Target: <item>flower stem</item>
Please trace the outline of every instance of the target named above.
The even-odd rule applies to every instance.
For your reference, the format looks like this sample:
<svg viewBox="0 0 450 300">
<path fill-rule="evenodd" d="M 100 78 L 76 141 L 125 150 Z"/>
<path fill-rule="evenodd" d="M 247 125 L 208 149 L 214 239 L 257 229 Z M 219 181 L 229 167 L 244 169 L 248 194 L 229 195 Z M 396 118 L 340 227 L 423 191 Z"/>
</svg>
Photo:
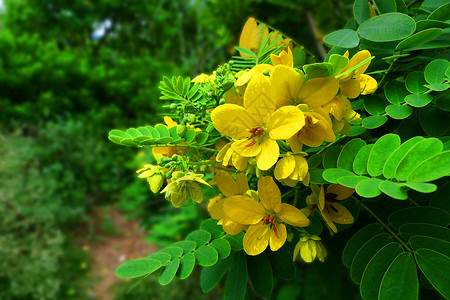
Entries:
<svg viewBox="0 0 450 300">
<path fill-rule="evenodd" d="M 356 197 L 354 196 L 351 197 L 358 202 L 370 215 L 376 219 L 376 221 L 382 225 L 386 231 L 388 231 L 394 238 L 400 242 L 400 243 L 407 251 L 412 252 L 414 251 L 408 246 L 406 242 L 397 235 L 387 224 L 383 221 L 369 208 Z"/>
</svg>

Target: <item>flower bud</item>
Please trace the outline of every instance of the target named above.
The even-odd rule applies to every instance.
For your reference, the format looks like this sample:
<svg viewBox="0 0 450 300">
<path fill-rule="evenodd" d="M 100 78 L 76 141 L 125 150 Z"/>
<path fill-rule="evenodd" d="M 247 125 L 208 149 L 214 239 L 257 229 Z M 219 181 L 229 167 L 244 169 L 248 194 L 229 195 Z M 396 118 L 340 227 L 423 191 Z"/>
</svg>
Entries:
<svg viewBox="0 0 450 300">
<path fill-rule="evenodd" d="M 176 130 L 177 134 L 181 137 L 184 137 L 187 131 L 187 129 L 185 125 L 180 124 L 178 125 L 177 126 Z"/>
<path fill-rule="evenodd" d="M 301 237 L 298 243 L 296 244 L 293 255 L 293 260 L 304 261 L 308 263 L 313 262 L 316 258 L 322 262 L 326 259 L 327 254 L 326 250 L 321 241 L 320 237 L 313 235 L 315 236 L 305 236 Z"/>
<path fill-rule="evenodd" d="M 222 98 L 219 102 L 219 106 L 220 105 L 226 104 L 226 100 Z"/>
</svg>

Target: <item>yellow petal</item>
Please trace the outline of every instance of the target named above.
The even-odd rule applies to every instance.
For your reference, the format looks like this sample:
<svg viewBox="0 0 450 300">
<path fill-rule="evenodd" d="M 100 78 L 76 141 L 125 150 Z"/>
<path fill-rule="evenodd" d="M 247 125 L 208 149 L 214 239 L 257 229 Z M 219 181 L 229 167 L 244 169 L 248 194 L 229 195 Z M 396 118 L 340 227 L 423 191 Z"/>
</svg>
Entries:
<svg viewBox="0 0 450 300">
<path fill-rule="evenodd" d="M 300 250 L 300 255 L 303 260 L 308 263 L 311 263 L 314 259 L 315 257 L 312 255 L 314 254 L 311 248 L 310 243 L 309 244 L 307 240 L 306 242 L 302 243 Z"/>
<path fill-rule="evenodd" d="M 288 142 L 290 145 L 291 149 L 293 153 L 297 153 L 302 151 L 303 144 L 299 138 L 298 139 L 298 134 L 295 134 L 293 137 L 288 140 Z"/>
<path fill-rule="evenodd" d="M 252 76 L 252 72 L 249 70 L 247 71 L 243 71 L 243 72 L 236 81 L 236 86 L 241 87 L 248 83 L 250 80 Z"/>
<path fill-rule="evenodd" d="M 230 197 L 238 194 L 238 188 L 236 183 L 230 174 L 227 172 L 221 170 L 217 172 L 215 176 L 216 182 L 220 190 L 226 197 Z"/>
<path fill-rule="evenodd" d="M 257 49 L 259 45 L 259 41 L 257 33 L 257 24 L 256 19 L 252 18 L 249 18 L 244 26 L 244 27 L 241 33 L 239 44 L 239 46 L 247 49 L 253 51 L 251 52 L 256 52 Z M 240 55 L 244 57 L 248 57 L 250 56 L 241 52 Z"/>
<path fill-rule="evenodd" d="M 315 112 L 309 112 L 307 117 L 312 119 L 306 120 L 306 124 L 298 134 L 300 141 L 304 144 L 311 147 L 317 147 L 321 145 L 325 141 L 330 142 L 334 141 L 336 137 L 332 128 L 332 123 L 328 121 L 329 117 L 325 118 L 322 114 Z"/>
<path fill-rule="evenodd" d="M 267 128 L 269 132 L 270 138 L 275 140 L 282 139 L 288 139 L 300 130 L 305 124 L 305 118 L 304 114 L 301 110 L 294 106 L 285 106 L 276 110 L 267 120 Z"/>
<path fill-rule="evenodd" d="M 321 77 L 308 80 L 303 84 L 299 93 L 299 98 L 306 104 L 310 107 L 317 107 L 321 106 L 325 104 L 335 97 L 339 89 L 339 82 L 336 78 L 330 77 Z"/>
<path fill-rule="evenodd" d="M 335 224 L 334 224 L 330 214 L 328 211 L 324 210 L 325 211 L 321 211 L 321 214 L 325 222 L 334 233 L 337 233 L 337 228 Z"/>
<path fill-rule="evenodd" d="M 320 211 L 323 211 L 325 207 L 325 195 L 323 185 L 320 185 L 320 190 L 318 195 L 318 199 L 319 201 L 318 206 Z"/>
<path fill-rule="evenodd" d="M 281 203 L 281 209 L 278 215 L 279 218 L 284 222 L 289 224 L 293 226 L 301 227 L 305 227 L 309 225 L 310 221 L 309 220 L 300 210 L 293 206 L 285 203 Z"/>
<path fill-rule="evenodd" d="M 263 176 L 258 181 L 258 192 L 261 203 L 266 210 L 270 210 L 275 212 L 279 212 L 281 208 L 281 193 L 278 187 L 271 176 Z"/>
<path fill-rule="evenodd" d="M 350 60 L 348 65 L 345 70 L 347 70 L 357 65 L 367 59 L 371 57 L 370 51 L 366 50 L 362 50 L 355 54 Z M 367 69 L 370 64 L 370 61 L 357 68 L 354 77 L 357 77 L 364 73 Z"/>
<path fill-rule="evenodd" d="M 275 178 L 279 181 L 288 177 L 294 171 L 295 167 L 295 160 L 294 156 L 290 155 L 291 156 L 284 157 L 280 159 L 276 165 L 274 172 L 274 174 Z"/>
<path fill-rule="evenodd" d="M 219 220 L 225 217 L 225 214 L 223 208 L 224 199 L 223 198 L 221 195 L 218 195 L 218 196 L 211 198 L 208 204 L 208 208 L 207 206 L 208 211 L 213 219 Z"/>
<path fill-rule="evenodd" d="M 257 155 L 261 152 L 262 147 L 257 142 L 253 145 L 249 146 L 252 141 L 253 140 L 244 139 L 237 141 L 232 144 L 232 149 L 238 153 L 240 155 L 244 157 L 253 157 Z"/>
<path fill-rule="evenodd" d="M 362 89 L 361 86 L 360 81 L 357 79 L 350 79 L 350 80 L 343 82 L 340 83 L 340 88 L 343 95 L 351 99 L 358 97 Z"/>
<path fill-rule="evenodd" d="M 268 139 L 264 139 L 263 143 L 260 146 L 261 151 L 257 154 L 256 158 L 257 166 L 260 170 L 267 170 L 271 168 L 277 161 L 279 156 L 279 147 L 276 141 L 274 140 Z"/>
<path fill-rule="evenodd" d="M 374 93 L 376 90 L 378 85 L 376 80 L 372 77 L 370 75 L 362 74 L 361 74 L 359 78 L 358 78 L 360 82 L 362 91 L 361 93 L 362 95 L 366 95 Z"/>
<path fill-rule="evenodd" d="M 239 173 L 237 174 L 236 175 L 236 184 L 238 189 L 238 193 L 240 194 L 244 194 L 250 189 L 248 184 L 247 175 L 243 173 Z"/>
<path fill-rule="evenodd" d="M 268 64 L 259 64 L 255 66 L 251 69 L 252 76 L 252 80 L 253 79 L 259 76 L 265 76 L 264 73 L 264 71 L 268 71 L 270 74 L 275 66 Z"/>
<path fill-rule="evenodd" d="M 275 93 L 270 81 L 268 77 L 264 76 L 258 76 L 252 79 L 248 85 L 244 95 L 244 107 L 253 118 L 256 122 L 252 123 L 264 124 L 266 120 L 275 110 L 276 106 L 276 102 Z M 230 119 L 234 114 L 228 114 L 227 117 L 228 123 L 233 122 L 235 118 Z"/>
<path fill-rule="evenodd" d="M 284 183 L 289 186 L 291 187 L 295 187 L 297 185 L 298 181 L 290 179 L 291 178 L 285 178 L 284 180 L 283 178 L 283 183 Z"/>
<path fill-rule="evenodd" d="M 238 195 L 226 199 L 224 203 L 224 210 L 227 217 L 236 222 L 243 224 L 249 225 L 258 223 L 265 215 L 265 210 L 263 206 L 257 201 L 245 196 Z"/>
<path fill-rule="evenodd" d="M 289 177 L 290 179 L 298 181 L 303 181 L 303 180 L 306 176 L 308 173 L 308 166 L 307 161 L 304 157 L 299 155 L 295 155 L 294 158 L 295 167 L 294 170 Z"/>
<path fill-rule="evenodd" d="M 164 121 L 166 124 L 168 128 L 170 128 L 178 125 L 177 123 L 173 121 L 173 119 L 167 116 L 164 116 Z"/>
<path fill-rule="evenodd" d="M 239 233 L 243 230 L 245 229 L 246 225 L 245 225 L 235 222 L 226 216 L 225 216 L 222 221 L 222 225 L 223 229 L 226 233 L 231 235 L 235 235 Z"/>
<path fill-rule="evenodd" d="M 232 156 L 232 163 L 236 169 L 240 171 L 244 171 L 246 169 L 248 161 L 248 157 L 244 157 L 233 151 Z"/>
<path fill-rule="evenodd" d="M 223 161 L 224 158 L 228 150 L 230 149 L 232 142 L 231 142 L 227 144 L 221 148 L 216 157 L 216 161 L 219 162 Z"/>
<path fill-rule="evenodd" d="M 355 221 L 351 213 L 342 205 L 338 203 L 331 203 L 333 204 L 329 204 L 330 207 L 332 205 L 336 210 L 332 209 L 331 207 L 328 209 L 329 213 L 329 216 L 332 221 L 339 224 L 351 224 Z"/>
<path fill-rule="evenodd" d="M 342 97 L 336 97 L 330 101 L 325 105 L 324 104 L 323 108 L 326 112 L 330 114 L 331 113 L 336 119 L 340 121 L 344 117 L 345 109 L 346 111 L 346 106 L 345 102 Z"/>
<path fill-rule="evenodd" d="M 225 93 L 225 98 L 227 103 L 234 104 L 241 106 L 243 106 L 243 98 L 236 87 L 233 87 Z"/>
<path fill-rule="evenodd" d="M 245 234 L 243 241 L 244 251 L 249 255 L 257 255 L 263 252 L 267 248 L 269 241 L 270 235 L 267 229 L 269 229 L 268 225 L 264 225 L 260 222 L 257 224 L 250 226 Z"/>
<path fill-rule="evenodd" d="M 270 80 L 276 92 L 277 105 L 280 106 L 288 105 L 291 101 L 295 101 L 299 94 L 299 92 L 304 80 L 302 76 L 297 72 L 293 68 L 282 65 L 277 65 L 273 70 L 271 75 Z"/>
<path fill-rule="evenodd" d="M 232 138 L 241 139 L 249 136 L 249 130 L 254 127 L 256 121 L 244 108 L 238 105 L 232 104 L 225 104 L 219 106 L 212 111 L 211 115 L 211 119 L 215 128 L 224 135 L 232 137 Z"/>
<path fill-rule="evenodd" d="M 271 60 L 274 66 L 279 65 L 284 65 L 292 68 L 294 67 L 293 62 L 293 55 L 290 49 L 288 47 L 286 52 L 284 49 L 278 56 L 274 54 L 271 54 Z"/>
<path fill-rule="evenodd" d="M 276 224 L 272 225 L 275 227 L 270 230 L 270 238 L 269 242 L 270 248 L 272 251 L 276 251 L 280 249 L 284 244 L 286 242 L 287 234 L 286 226 L 283 224 L 274 223 Z"/>
<path fill-rule="evenodd" d="M 355 189 L 350 188 L 343 186 L 339 184 L 333 184 L 327 187 L 327 193 L 331 193 L 337 195 L 336 199 L 338 200 L 342 200 L 347 198 L 351 196 L 355 191 Z"/>
</svg>

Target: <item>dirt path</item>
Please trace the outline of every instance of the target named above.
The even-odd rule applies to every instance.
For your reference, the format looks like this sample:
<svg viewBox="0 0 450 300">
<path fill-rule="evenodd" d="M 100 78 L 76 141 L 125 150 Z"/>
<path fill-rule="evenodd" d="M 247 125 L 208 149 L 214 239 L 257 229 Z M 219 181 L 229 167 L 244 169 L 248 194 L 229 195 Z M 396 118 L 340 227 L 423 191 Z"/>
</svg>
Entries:
<svg viewBox="0 0 450 300">
<path fill-rule="evenodd" d="M 83 248 L 91 258 L 91 276 L 96 282 L 93 290 L 88 293 L 93 299 L 104 300 L 110 300 L 114 299 L 113 295 L 109 293 L 109 288 L 114 284 L 120 281 L 115 275 L 115 269 L 123 262 L 127 260 L 144 257 L 156 251 L 156 247 L 143 241 L 142 239 L 145 233 L 143 229 L 139 227 L 139 220 L 126 220 L 124 215 L 119 212 L 113 206 L 109 209 L 100 208 L 92 218 L 95 235 L 94 239 L 90 239 L 86 242 L 82 242 Z"/>
</svg>

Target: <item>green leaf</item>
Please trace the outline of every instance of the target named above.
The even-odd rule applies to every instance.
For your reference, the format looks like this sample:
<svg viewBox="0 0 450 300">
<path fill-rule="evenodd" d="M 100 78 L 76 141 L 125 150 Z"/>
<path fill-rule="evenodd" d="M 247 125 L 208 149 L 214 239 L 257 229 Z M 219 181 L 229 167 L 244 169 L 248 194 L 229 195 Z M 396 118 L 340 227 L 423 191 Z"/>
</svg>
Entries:
<svg viewBox="0 0 450 300">
<path fill-rule="evenodd" d="M 401 141 L 399 136 L 395 134 L 386 134 L 378 139 L 374 145 L 369 155 L 367 167 L 367 171 L 371 176 L 376 177 L 382 175 L 385 162 L 387 161 L 389 157 L 400 145 Z"/>
<path fill-rule="evenodd" d="M 405 155 L 398 165 L 395 172 L 395 177 L 397 180 L 404 181 L 407 179 L 409 174 L 421 163 L 432 156 L 441 152 L 443 147 L 443 145 L 441 141 L 435 138 L 430 138 L 418 142 L 413 146 L 409 150 Z"/>
<path fill-rule="evenodd" d="M 271 251 L 265 252 L 270 262 L 272 269 L 273 273 L 282 279 L 286 280 L 290 280 L 294 278 L 295 274 L 295 265 L 292 258 L 292 254 L 288 251 L 286 245 L 276 251 Z"/>
<path fill-rule="evenodd" d="M 405 252 L 398 255 L 389 267 L 383 277 L 378 296 L 380 300 L 393 299 L 418 299 L 419 285 L 416 266 L 412 254 L 408 252 Z"/>
<path fill-rule="evenodd" d="M 329 34 L 324 37 L 324 43 L 329 45 L 336 46 L 343 48 L 353 48 L 359 45 L 359 38 L 357 33 L 353 30 L 349 29 L 342 29 L 333 32 Z"/>
<path fill-rule="evenodd" d="M 410 49 L 420 45 L 422 45 L 437 38 L 438 37 L 442 34 L 443 30 L 439 28 L 430 28 L 422 31 L 418 32 L 407 38 L 402 41 L 397 45 L 396 50 L 401 50 Z"/>
<path fill-rule="evenodd" d="M 450 176 L 450 151 L 445 151 L 431 157 L 424 161 L 415 168 L 408 176 L 407 181 L 420 182 L 427 182 L 435 180 L 445 176 Z"/>
<path fill-rule="evenodd" d="M 427 90 L 424 86 L 426 83 L 424 75 L 425 74 L 421 71 L 413 71 L 407 75 L 405 83 L 406 87 L 407 90 L 412 93 L 417 94 L 425 92 Z M 409 103 L 408 101 L 409 105 L 413 105 Z M 406 98 L 405 101 L 407 101 Z"/>
<path fill-rule="evenodd" d="M 353 171 L 353 162 L 360 149 L 366 146 L 366 142 L 358 138 L 354 139 L 353 139 L 346 144 L 341 151 L 338 158 L 337 163 L 337 167 L 341 169 L 347 169 L 345 170 Z"/>
<path fill-rule="evenodd" d="M 424 249 L 420 249 L 415 252 L 415 258 L 418 266 L 425 276 L 437 291 L 443 296 L 448 299 L 450 298 L 450 258 L 442 254 L 432 250 Z"/>
<path fill-rule="evenodd" d="M 310 79 L 320 77 L 327 77 L 332 75 L 333 73 L 333 66 L 329 63 L 323 62 L 325 63 L 317 63 L 305 65 L 303 66 L 307 79 Z"/>
<path fill-rule="evenodd" d="M 366 128 L 365 128 L 361 126 L 351 126 L 350 131 L 347 135 L 348 137 L 352 137 L 357 136 L 361 134 L 366 131 Z"/>
<path fill-rule="evenodd" d="M 406 188 L 402 185 L 401 184 L 390 181 L 384 181 L 380 183 L 379 188 L 382 192 L 392 198 L 400 200 L 406 200 L 408 197 Z"/>
<path fill-rule="evenodd" d="M 243 242 L 244 232 L 242 232 L 236 235 L 226 235 L 224 238 L 230 243 L 232 251 L 239 251 L 243 250 Z"/>
<path fill-rule="evenodd" d="M 428 16 L 428 19 L 431 20 L 445 21 L 449 20 L 450 10 L 450 3 L 446 3 L 435 10 Z"/>
<path fill-rule="evenodd" d="M 440 109 L 445 111 L 450 112 L 450 91 L 448 91 L 444 93 L 441 93 L 439 98 L 436 101 L 436 106 Z"/>
<path fill-rule="evenodd" d="M 317 184 L 325 184 L 330 183 L 324 179 L 323 178 L 323 172 L 326 170 L 320 169 L 311 169 L 309 170 L 310 178 L 310 183 Z"/>
<path fill-rule="evenodd" d="M 389 223 L 396 229 L 400 228 L 401 225 L 411 223 L 422 223 L 433 224 L 445 227 L 450 223 L 450 214 L 438 208 L 430 207 L 407 207 L 399 210 L 391 214 L 388 219 Z"/>
<path fill-rule="evenodd" d="M 206 293 L 210 292 L 220 281 L 228 270 L 232 256 L 230 256 L 223 260 L 219 260 L 215 265 L 203 268 L 200 277 L 200 286 L 203 292 Z"/>
<path fill-rule="evenodd" d="M 188 129 L 185 135 L 185 141 L 186 143 L 190 143 L 195 139 L 195 135 L 196 135 L 195 129 Z"/>
<path fill-rule="evenodd" d="M 434 184 L 429 183 L 411 182 L 406 182 L 408 183 L 404 183 L 403 185 L 412 189 L 419 192 L 424 193 L 431 193 L 436 191 L 437 190 L 437 186 Z"/>
<path fill-rule="evenodd" d="M 165 285 L 169 284 L 174 278 L 178 270 L 180 264 L 180 260 L 178 259 L 176 259 L 169 263 L 162 271 L 159 276 L 159 283 L 164 286 Z"/>
<path fill-rule="evenodd" d="M 346 267 L 350 268 L 353 260 L 356 254 L 361 247 L 374 236 L 383 232 L 382 227 L 379 223 L 375 223 L 368 225 L 361 229 L 354 235 L 352 237 L 347 243 L 343 251 L 342 258 L 343 263 Z"/>
<path fill-rule="evenodd" d="M 122 138 L 130 138 L 133 137 L 128 134 L 120 130 L 114 129 L 109 132 L 110 137 L 111 136 L 116 136 Z"/>
<path fill-rule="evenodd" d="M 432 136 L 436 136 L 438 137 L 444 135 L 450 127 L 450 120 L 448 112 L 443 111 L 439 109 L 435 106 L 430 105 L 425 107 L 420 110 L 419 118 L 421 126 L 426 133 Z"/>
<path fill-rule="evenodd" d="M 245 48 L 237 46 L 235 46 L 235 49 L 251 57 L 257 58 L 255 57 L 257 57 L 255 53 Z"/>
<path fill-rule="evenodd" d="M 350 273 L 352 281 L 358 284 L 360 283 L 363 273 L 366 267 L 370 260 L 380 249 L 391 241 L 390 235 L 386 233 L 381 233 L 374 236 L 363 245 L 358 251 L 353 259 L 350 270 Z"/>
<path fill-rule="evenodd" d="M 200 145 L 204 144 L 207 140 L 209 136 L 210 135 L 206 132 L 200 132 L 195 138 L 196 143 Z"/>
<path fill-rule="evenodd" d="M 160 125 L 155 126 L 155 128 L 158 132 L 159 133 L 161 138 L 168 137 L 170 136 L 170 133 L 168 129 L 165 125 L 160 124 Z"/>
<path fill-rule="evenodd" d="M 425 0 L 422 4 L 420 8 L 428 12 L 432 12 L 441 6 L 449 2 L 446 0 Z"/>
<path fill-rule="evenodd" d="M 183 249 L 179 247 L 176 247 L 172 246 L 160 250 L 159 252 L 164 253 L 166 253 L 170 255 L 171 256 L 171 260 L 174 260 L 182 256 L 183 252 Z"/>
<path fill-rule="evenodd" d="M 224 299 L 231 299 L 235 300 L 244 299 L 246 293 L 247 281 L 247 266 L 246 257 L 243 252 L 236 252 L 233 258 L 232 256 L 230 269 L 228 273 L 228 277 L 225 286 Z"/>
<path fill-rule="evenodd" d="M 265 253 L 255 256 L 247 256 L 248 274 L 251 281 L 252 285 L 255 290 L 257 294 L 264 298 L 266 298 L 270 296 L 272 292 L 273 280 L 273 276 L 271 266 L 269 261 Z"/>
<path fill-rule="evenodd" d="M 218 225 L 217 224 L 218 221 L 214 219 L 210 218 L 209 219 L 203 220 L 201 224 L 200 225 L 200 229 L 209 232 L 214 239 L 222 236 L 226 233 L 223 230 L 222 226 Z"/>
<path fill-rule="evenodd" d="M 337 166 L 337 161 L 340 153 L 342 149 L 343 148 L 335 146 L 330 148 L 329 148 L 325 153 L 323 160 L 323 164 L 324 168 L 336 168 Z"/>
<path fill-rule="evenodd" d="M 381 14 L 383 14 L 397 11 L 397 6 L 395 2 L 395 0 L 374 0 L 377 7 Z"/>
<path fill-rule="evenodd" d="M 378 96 L 369 96 L 364 98 L 364 107 L 366 111 L 372 115 L 378 115 L 384 113 L 385 107 L 385 103 L 384 99 Z"/>
<path fill-rule="evenodd" d="M 356 188 L 356 185 L 361 181 L 368 179 L 367 177 L 363 176 L 346 176 L 337 179 L 337 183 L 350 188 Z"/>
<path fill-rule="evenodd" d="M 322 156 L 320 154 L 316 154 L 311 156 L 310 156 L 307 161 L 308 165 L 308 169 L 309 167 L 310 169 L 318 167 L 322 162 Z"/>
<path fill-rule="evenodd" d="M 158 260 L 164 265 L 170 261 L 171 259 L 171 255 L 166 253 L 159 252 L 157 253 L 153 253 L 146 257 L 148 259 L 153 259 Z"/>
<path fill-rule="evenodd" d="M 440 226 L 432 224 L 420 223 L 411 223 L 400 226 L 399 231 L 403 238 L 408 239 L 414 236 L 420 235 L 421 236 L 428 236 L 447 241 L 450 241 L 450 229 Z"/>
<path fill-rule="evenodd" d="M 351 172 L 347 170 L 343 169 L 331 168 L 325 170 L 322 175 L 325 180 L 332 183 L 337 183 L 337 180 L 342 177 L 354 175 L 353 172 Z"/>
<path fill-rule="evenodd" d="M 445 211 L 450 211 L 450 201 L 447 200 L 450 199 L 450 181 L 449 181 L 440 186 L 439 187 L 436 192 L 432 196 L 430 200 L 430 206 L 437 207 L 442 209 Z"/>
<path fill-rule="evenodd" d="M 444 91 L 450 88 L 450 84 L 448 83 L 437 83 L 435 84 L 425 84 L 424 86 L 429 89 L 433 91 L 440 91 L 438 92 Z"/>
<path fill-rule="evenodd" d="M 435 59 L 428 64 L 425 69 L 424 75 L 427 82 L 431 84 L 438 84 L 443 83 L 446 77 L 445 73 L 447 69 L 450 65 L 449 61 L 445 59 Z"/>
<path fill-rule="evenodd" d="M 393 104 L 400 104 L 404 102 L 405 97 L 409 94 L 404 84 L 398 81 L 388 81 L 385 86 L 384 93 L 389 102 Z"/>
<path fill-rule="evenodd" d="M 414 107 L 423 107 L 427 105 L 431 102 L 432 102 L 433 98 L 430 94 L 412 94 L 414 95 L 409 95 L 405 97 L 405 101 L 410 105 Z"/>
<path fill-rule="evenodd" d="M 420 141 L 424 140 L 424 138 L 419 136 L 410 139 L 405 142 L 398 147 L 389 157 L 384 165 L 383 169 L 383 173 L 384 177 L 389 178 L 394 178 L 396 168 L 407 152 L 416 144 Z"/>
<path fill-rule="evenodd" d="M 294 67 L 296 68 L 300 68 L 305 64 L 306 60 L 306 51 L 303 49 L 299 47 L 297 47 L 293 52 Z"/>
<path fill-rule="evenodd" d="M 216 239 L 211 242 L 211 246 L 215 248 L 218 254 L 218 258 L 221 259 L 227 258 L 230 254 L 231 252 L 231 248 L 230 244 L 227 240 L 223 239 Z"/>
<path fill-rule="evenodd" d="M 369 144 L 360 149 L 360 150 L 357 154 L 353 163 L 353 169 L 355 173 L 360 175 L 367 174 L 367 164 L 369 156 L 373 146 L 373 144 Z"/>
<path fill-rule="evenodd" d="M 353 12 L 355 19 L 358 24 L 362 24 L 366 20 L 370 19 L 371 14 L 370 9 L 370 5 L 368 1 L 364 0 L 356 0 L 353 5 Z"/>
<path fill-rule="evenodd" d="M 367 117 L 362 120 L 362 125 L 368 129 L 374 129 L 379 127 L 383 125 L 388 119 L 386 116 L 376 115 L 378 116 L 373 116 Z"/>
<path fill-rule="evenodd" d="M 408 241 L 411 246 L 414 250 L 423 249 L 429 249 L 440 253 L 448 257 L 450 257 L 450 241 L 445 241 L 440 239 L 424 236 L 412 236 Z"/>
<path fill-rule="evenodd" d="M 173 244 L 172 245 L 173 247 L 177 247 L 182 249 L 183 251 L 183 255 L 185 255 L 188 253 L 192 252 L 197 246 L 197 245 L 195 242 L 191 241 L 180 241 Z"/>
<path fill-rule="evenodd" d="M 195 264 L 195 258 L 194 254 L 190 253 L 187 253 L 187 254 L 181 257 L 180 260 L 180 266 L 178 270 L 178 276 L 180 279 L 184 279 L 188 277 L 192 272 L 194 268 Z"/>
<path fill-rule="evenodd" d="M 329 62 L 333 67 L 333 74 L 331 75 L 335 76 L 344 70 L 347 65 L 348 65 L 349 61 L 348 57 L 342 56 L 344 55 L 332 54 L 329 58 Z"/>
<path fill-rule="evenodd" d="M 142 136 L 142 133 L 136 129 L 134 128 L 130 128 L 125 132 L 133 138 Z"/>
<path fill-rule="evenodd" d="M 416 25 L 414 20 L 410 17 L 404 14 L 400 13 L 392 12 L 394 13 L 388 13 L 373 17 L 363 22 L 359 27 L 357 31 L 361 37 L 370 41 L 379 42 L 387 42 L 400 40 L 405 38 L 411 35 L 415 30 Z"/>
<path fill-rule="evenodd" d="M 210 266 L 215 264 L 218 260 L 218 253 L 215 249 L 215 248 L 211 246 L 207 246 L 203 245 L 204 246 L 201 246 L 194 252 L 195 258 L 198 264 L 202 266 Z"/>
<path fill-rule="evenodd" d="M 380 286 L 384 275 L 391 264 L 398 255 L 403 252 L 403 250 L 400 244 L 395 242 L 393 242 L 386 245 L 377 252 L 372 258 L 367 265 L 365 269 L 361 280 L 360 287 L 361 295 L 364 300 L 377 300 Z"/>
<path fill-rule="evenodd" d="M 204 230 L 197 230 L 192 232 L 186 237 L 187 242 L 188 241 L 192 241 L 196 243 L 198 247 L 199 247 L 206 244 L 206 243 L 210 241 L 211 237 L 211 234 L 208 232 Z"/>
<path fill-rule="evenodd" d="M 143 275 L 152 273 L 162 267 L 161 261 L 154 259 L 141 258 L 143 259 L 137 259 L 128 261 L 122 264 L 117 268 L 115 273 L 117 277 L 122 278 L 133 278 L 143 276 Z"/>
<path fill-rule="evenodd" d="M 421 20 L 416 22 L 416 29 L 417 31 L 421 31 L 430 28 L 440 28 L 444 29 L 450 27 L 450 24 L 449 24 L 445 22 L 434 20 Z"/>
<path fill-rule="evenodd" d="M 408 117 L 412 114 L 413 111 L 411 107 L 404 105 L 399 105 L 395 104 L 397 105 L 390 105 L 386 107 L 386 113 L 391 117 L 395 119 L 404 119 Z"/>
<path fill-rule="evenodd" d="M 379 189 L 379 185 L 383 181 L 377 178 L 369 178 L 369 179 L 361 181 L 357 184 L 355 189 L 357 193 L 358 194 L 363 197 L 368 198 L 373 198 L 381 194 L 381 190 Z"/>
<path fill-rule="evenodd" d="M 395 0 L 396 5 L 397 9 L 397 11 L 405 14 L 408 14 L 408 8 L 404 1 L 402 0 Z"/>
</svg>

